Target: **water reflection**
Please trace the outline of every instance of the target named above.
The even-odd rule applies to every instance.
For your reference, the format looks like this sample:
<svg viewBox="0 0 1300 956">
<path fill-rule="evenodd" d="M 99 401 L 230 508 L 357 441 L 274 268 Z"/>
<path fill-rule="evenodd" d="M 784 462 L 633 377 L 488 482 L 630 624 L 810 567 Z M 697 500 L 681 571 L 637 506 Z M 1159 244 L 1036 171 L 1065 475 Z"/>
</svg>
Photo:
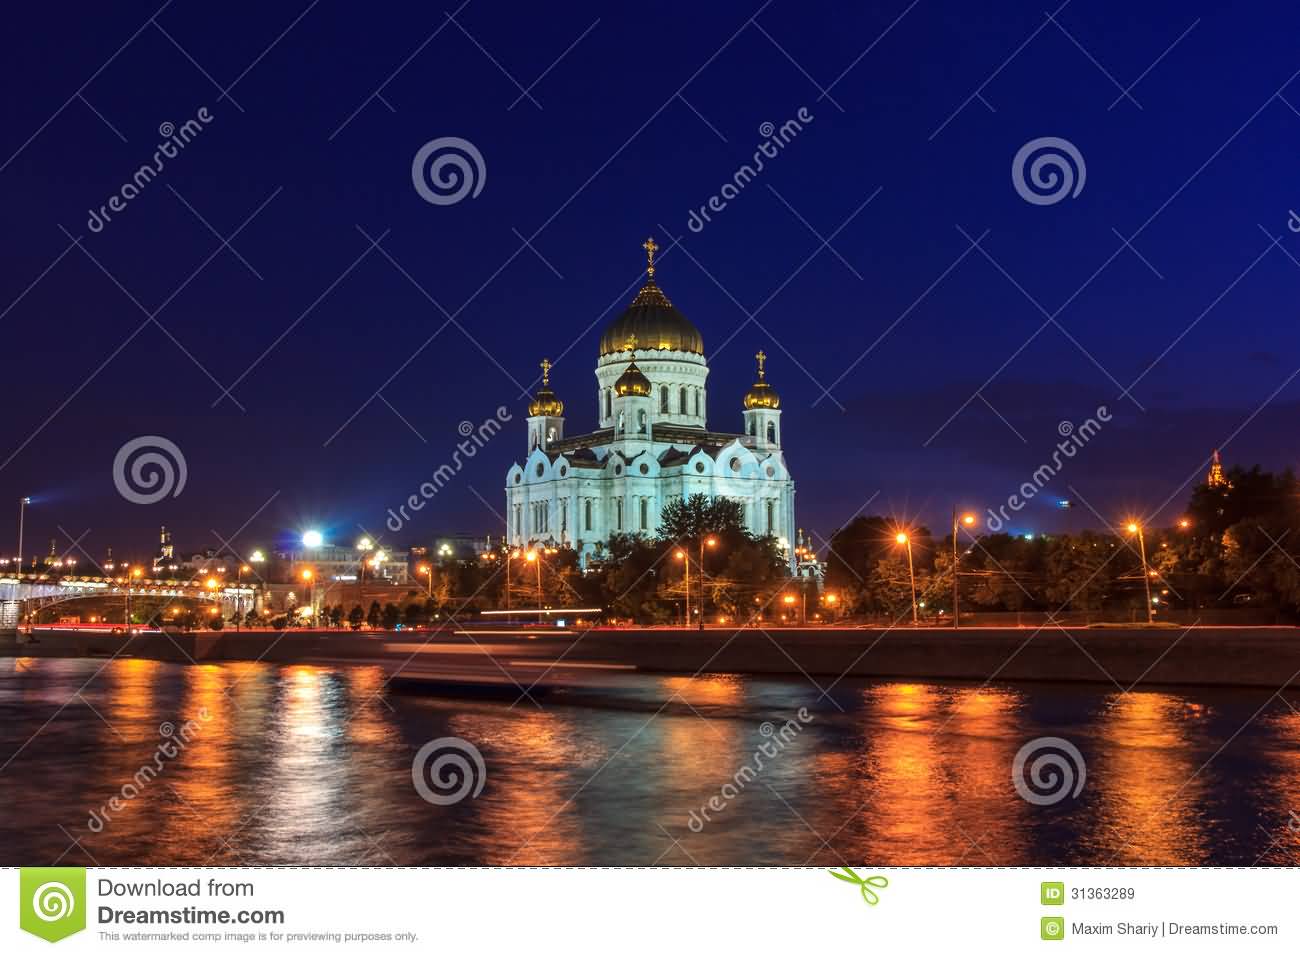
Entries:
<svg viewBox="0 0 1300 956">
<path fill-rule="evenodd" d="M 749 680 L 733 677 L 645 679 L 625 691 L 518 702 L 391 693 L 378 669 L 242 663 L 181 666 L 142 661 L 13 660 L 0 678 L 0 800 L 13 811 L 0 824 L 0 862 L 94 864 L 808 864 L 1300 864 L 1300 711 L 1300 702 L 1247 691 L 1165 690 L 1118 694 L 1090 687 L 982 687 L 894 681 L 841 682 L 828 699 L 806 681 Z M 1009 772 L 1019 746 L 1039 736 L 1066 736 L 1087 757 L 1087 785 L 1078 798 L 1046 807 L 1017 796 Z M 424 742 L 451 735 L 478 746 L 489 769 L 482 794 L 449 807 L 427 804 L 411 785 L 412 759 Z M 774 732 L 802 709 L 809 715 L 774 752 Z M 160 760 L 166 723 L 184 742 Z M 87 824 L 116 797 L 96 828 Z"/>
</svg>

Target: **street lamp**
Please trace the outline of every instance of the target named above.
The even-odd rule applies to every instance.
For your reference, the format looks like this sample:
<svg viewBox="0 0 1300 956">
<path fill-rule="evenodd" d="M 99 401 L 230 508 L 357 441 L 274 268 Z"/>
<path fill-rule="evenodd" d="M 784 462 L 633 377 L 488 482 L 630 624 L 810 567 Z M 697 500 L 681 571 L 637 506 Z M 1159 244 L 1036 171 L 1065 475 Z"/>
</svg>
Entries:
<svg viewBox="0 0 1300 956">
<path fill-rule="evenodd" d="M 959 609 L 959 579 L 958 574 L 959 568 L 958 539 L 958 530 L 959 522 L 957 510 L 954 506 L 952 517 L 952 532 L 953 546 L 952 563 L 953 585 L 953 628 L 960 626 Z M 976 522 L 976 516 L 970 513 L 966 513 L 960 516 L 960 524 L 970 529 Z"/>
<path fill-rule="evenodd" d="M 896 542 L 906 546 L 912 599 L 912 613 L 914 627 L 919 624 L 912 547 L 909 535 L 900 531 L 896 536 Z"/>
<path fill-rule="evenodd" d="M 427 581 L 427 592 L 430 599 L 432 598 L 432 566 L 427 564 L 422 564 L 417 567 L 417 573 L 426 575 Z"/>
<path fill-rule="evenodd" d="M 701 588 L 698 629 L 703 631 L 705 623 L 705 582 L 704 555 L 705 547 L 717 547 L 717 538 L 710 536 L 706 537 L 702 535 L 700 542 L 700 551 L 698 568 Z"/>
<path fill-rule="evenodd" d="M 357 549 L 362 555 L 359 565 L 360 575 L 359 585 L 364 585 L 365 566 L 367 562 L 366 553 L 372 550 L 374 547 L 372 540 L 367 536 L 363 536 L 357 543 Z"/>
<path fill-rule="evenodd" d="M 1137 535 L 1140 548 L 1140 554 L 1146 599 L 1146 615 L 1148 624 L 1153 623 L 1152 603 L 1150 589 L 1150 579 L 1151 575 L 1148 569 L 1145 551 L 1143 528 L 1139 523 L 1130 521 L 1127 526 L 1128 533 Z"/>
<path fill-rule="evenodd" d="M 301 572 L 301 578 L 309 588 L 309 599 L 311 616 L 315 625 L 316 622 L 315 587 L 314 579 L 315 577 L 312 569 L 303 569 Z"/>
<path fill-rule="evenodd" d="M 132 579 L 140 579 L 143 574 L 143 569 L 138 567 L 130 568 L 127 580 L 127 586 L 125 598 L 125 632 L 128 639 L 131 633 L 131 595 Z"/>
<path fill-rule="evenodd" d="M 323 545 L 323 535 L 319 530 L 309 529 L 302 534 L 302 544 L 305 549 L 320 549 Z"/>
<path fill-rule="evenodd" d="M 683 561 L 685 577 L 684 580 L 685 596 L 684 609 L 684 626 L 689 628 L 690 622 L 690 592 L 689 569 L 689 560 L 685 549 L 678 548 L 675 554 L 676 559 Z"/>
<path fill-rule="evenodd" d="M 243 617 L 242 604 L 243 606 L 242 575 L 252 571 L 251 566 L 242 563 L 237 569 L 236 620 L 236 632 L 240 630 Z"/>
</svg>

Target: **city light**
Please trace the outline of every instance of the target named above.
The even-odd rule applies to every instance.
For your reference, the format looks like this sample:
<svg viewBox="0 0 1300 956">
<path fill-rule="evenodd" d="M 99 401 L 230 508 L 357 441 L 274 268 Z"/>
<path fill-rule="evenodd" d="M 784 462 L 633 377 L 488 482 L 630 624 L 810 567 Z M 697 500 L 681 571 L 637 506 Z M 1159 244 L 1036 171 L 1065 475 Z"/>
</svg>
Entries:
<svg viewBox="0 0 1300 956">
<path fill-rule="evenodd" d="M 303 533 L 302 538 L 302 545 L 308 549 L 316 549 L 322 547 L 323 543 L 323 536 L 321 532 L 313 529 Z"/>
<path fill-rule="evenodd" d="M 313 572 L 309 569 L 302 569 L 301 576 L 302 580 L 310 582 L 314 578 Z"/>
<path fill-rule="evenodd" d="M 357 550 L 362 551 L 370 551 L 373 547 L 373 543 L 369 537 L 363 537 L 356 543 Z"/>
<path fill-rule="evenodd" d="M 259 548 L 258 550 L 254 550 L 250 556 L 250 562 L 255 563 L 263 563 L 266 559 L 264 553 Z"/>
<path fill-rule="evenodd" d="M 899 544 L 903 544 L 907 543 L 909 539 L 907 533 L 899 532 L 895 537 L 896 542 Z"/>
</svg>

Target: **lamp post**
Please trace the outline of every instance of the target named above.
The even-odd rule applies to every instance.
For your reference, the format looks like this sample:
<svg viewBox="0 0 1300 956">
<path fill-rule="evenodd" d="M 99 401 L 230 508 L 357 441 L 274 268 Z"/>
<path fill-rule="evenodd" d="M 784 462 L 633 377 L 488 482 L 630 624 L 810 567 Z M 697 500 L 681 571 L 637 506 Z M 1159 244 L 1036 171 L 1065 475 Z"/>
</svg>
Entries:
<svg viewBox="0 0 1300 956">
<path fill-rule="evenodd" d="M 432 566 L 428 564 L 422 564 L 417 567 L 417 573 L 425 575 L 427 584 L 427 596 L 432 600 Z"/>
<path fill-rule="evenodd" d="M 301 579 L 309 586 L 308 594 L 313 625 L 316 623 L 315 586 L 314 579 L 314 574 L 311 569 L 304 569 L 301 573 Z"/>
<path fill-rule="evenodd" d="M 919 623 L 912 548 L 909 534 L 900 531 L 896 536 L 896 542 L 906 546 L 908 560 L 909 576 L 911 587 L 911 598 L 913 623 L 916 627 Z"/>
<path fill-rule="evenodd" d="M 131 597 L 132 579 L 139 579 L 143 574 L 143 569 L 138 567 L 130 568 L 127 578 L 127 585 L 125 599 L 125 633 L 129 639 L 131 632 Z"/>
<path fill-rule="evenodd" d="M 236 602 L 237 606 L 236 619 L 236 633 L 240 630 L 243 617 L 243 612 L 242 608 L 243 604 L 242 578 L 243 573 L 250 572 L 252 568 L 246 564 L 241 564 L 237 570 L 237 587 Z"/>
<path fill-rule="evenodd" d="M 675 554 L 675 558 L 684 562 L 684 571 L 685 575 L 684 582 L 685 593 L 684 612 L 684 627 L 690 628 L 690 591 L 689 568 L 689 559 L 685 550 L 679 547 Z"/>
<path fill-rule="evenodd" d="M 704 553 L 706 544 L 710 547 L 716 547 L 717 539 L 711 536 L 701 535 L 700 544 L 700 551 L 698 568 L 700 579 L 700 585 L 701 591 L 699 607 L 699 622 L 698 629 L 703 632 L 705 624 L 705 584 Z"/>
<path fill-rule="evenodd" d="M 953 616 L 954 628 L 960 627 L 959 596 L 959 586 L 958 567 L 959 563 L 958 544 L 958 513 L 954 506 L 952 517 L 952 534 L 953 544 L 952 563 L 953 585 Z M 975 524 L 976 519 L 973 514 L 967 513 L 961 516 L 960 520 L 962 524 L 969 528 Z"/>
<path fill-rule="evenodd" d="M 1152 604 L 1150 589 L 1150 573 L 1147 566 L 1145 551 L 1143 528 L 1139 523 L 1131 521 L 1126 528 L 1130 534 L 1136 533 L 1139 542 L 1140 554 L 1146 599 L 1146 615 L 1148 624 L 1153 623 Z"/>
<path fill-rule="evenodd" d="M 18 573 L 21 574 L 23 569 L 23 544 L 24 528 L 25 508 L 32 503 L 30 497 L 24 496 L 20 498 L 20 507 L 18 531 Z"/>
</svg>

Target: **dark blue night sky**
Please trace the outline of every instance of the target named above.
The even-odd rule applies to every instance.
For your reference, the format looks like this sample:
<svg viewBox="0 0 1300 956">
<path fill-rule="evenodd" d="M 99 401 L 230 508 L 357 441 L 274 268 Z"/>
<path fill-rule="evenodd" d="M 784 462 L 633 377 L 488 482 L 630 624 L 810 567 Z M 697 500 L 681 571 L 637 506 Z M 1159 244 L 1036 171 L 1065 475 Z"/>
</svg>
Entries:
<svg viewBox="0 0 1300 956">
<path fill-rule="evenodd" d="M 452 531 L 500 532 L 505 468 L 525 452 L 524 400 L 546 355 L 573 434 L 594 428 L 597 339 L 638 288 L 647 234 L 661 244 L 660 285 L 702 331 L 710 364 L 710 427 L 735 431 L 760 347 L 783 400 L 786 451 L 797 483 L 797 522 L 825 536 L 862 509 L 942 526 L 951 506 L 998 507 L 1051 456 L 1062 421 L 1079 424 L 1105 405 L 1113 418 L 1017 518 L 1016 530 L 1069 530 L 1140 513 L 1173 518 L 1217 445 L 1228 464 L 1292 467 L 1300 454 L 1300 237 L 1287 224 L 1300 202 L 1300 8 L 1293 4 L 1069 2 L 1048 18 L 1041 3 L 616 3 L 507 4 L 175 3 L 20 5 L 7 12 L 0 161 L 4 416 L 0 539 L 9 543 L 19 495 L 31 495 L 27 553 L 76 538 L 97 559 L 106 545 L 144 555 L 164 522 L 182 550 L 260 544 L 312 523 L 345 540 L 373 528 L 453 453 L 460 421 L 481 422 L 506 404 L 516 419 L 447 486 L 398 544 Z M 181 496 L 143 507 L 122 500 L 111 478 L 116 450 L 137 435 L 164 435 L 184 452 L 189 478 Z M 411 159 L 427 141 L 459 136 L 479 149 L 488 171 L 480 194 L 449 206 L 426 203 L 412 186 Z M 1027 203 L 1012 185 L 1012 157 L 1040 136 L 1069 140 L 1087 167 L 1083 190 L 1052 204 Z M 161 123 L 181 124 L 205 108 L 212 122 L 99 232 L 86 221 L 156 151 Z M 766 139 L 759 127 L 793 119 L 803 107 L 813 120 L 699 233 L 687 223 Z"/>
</svg>

